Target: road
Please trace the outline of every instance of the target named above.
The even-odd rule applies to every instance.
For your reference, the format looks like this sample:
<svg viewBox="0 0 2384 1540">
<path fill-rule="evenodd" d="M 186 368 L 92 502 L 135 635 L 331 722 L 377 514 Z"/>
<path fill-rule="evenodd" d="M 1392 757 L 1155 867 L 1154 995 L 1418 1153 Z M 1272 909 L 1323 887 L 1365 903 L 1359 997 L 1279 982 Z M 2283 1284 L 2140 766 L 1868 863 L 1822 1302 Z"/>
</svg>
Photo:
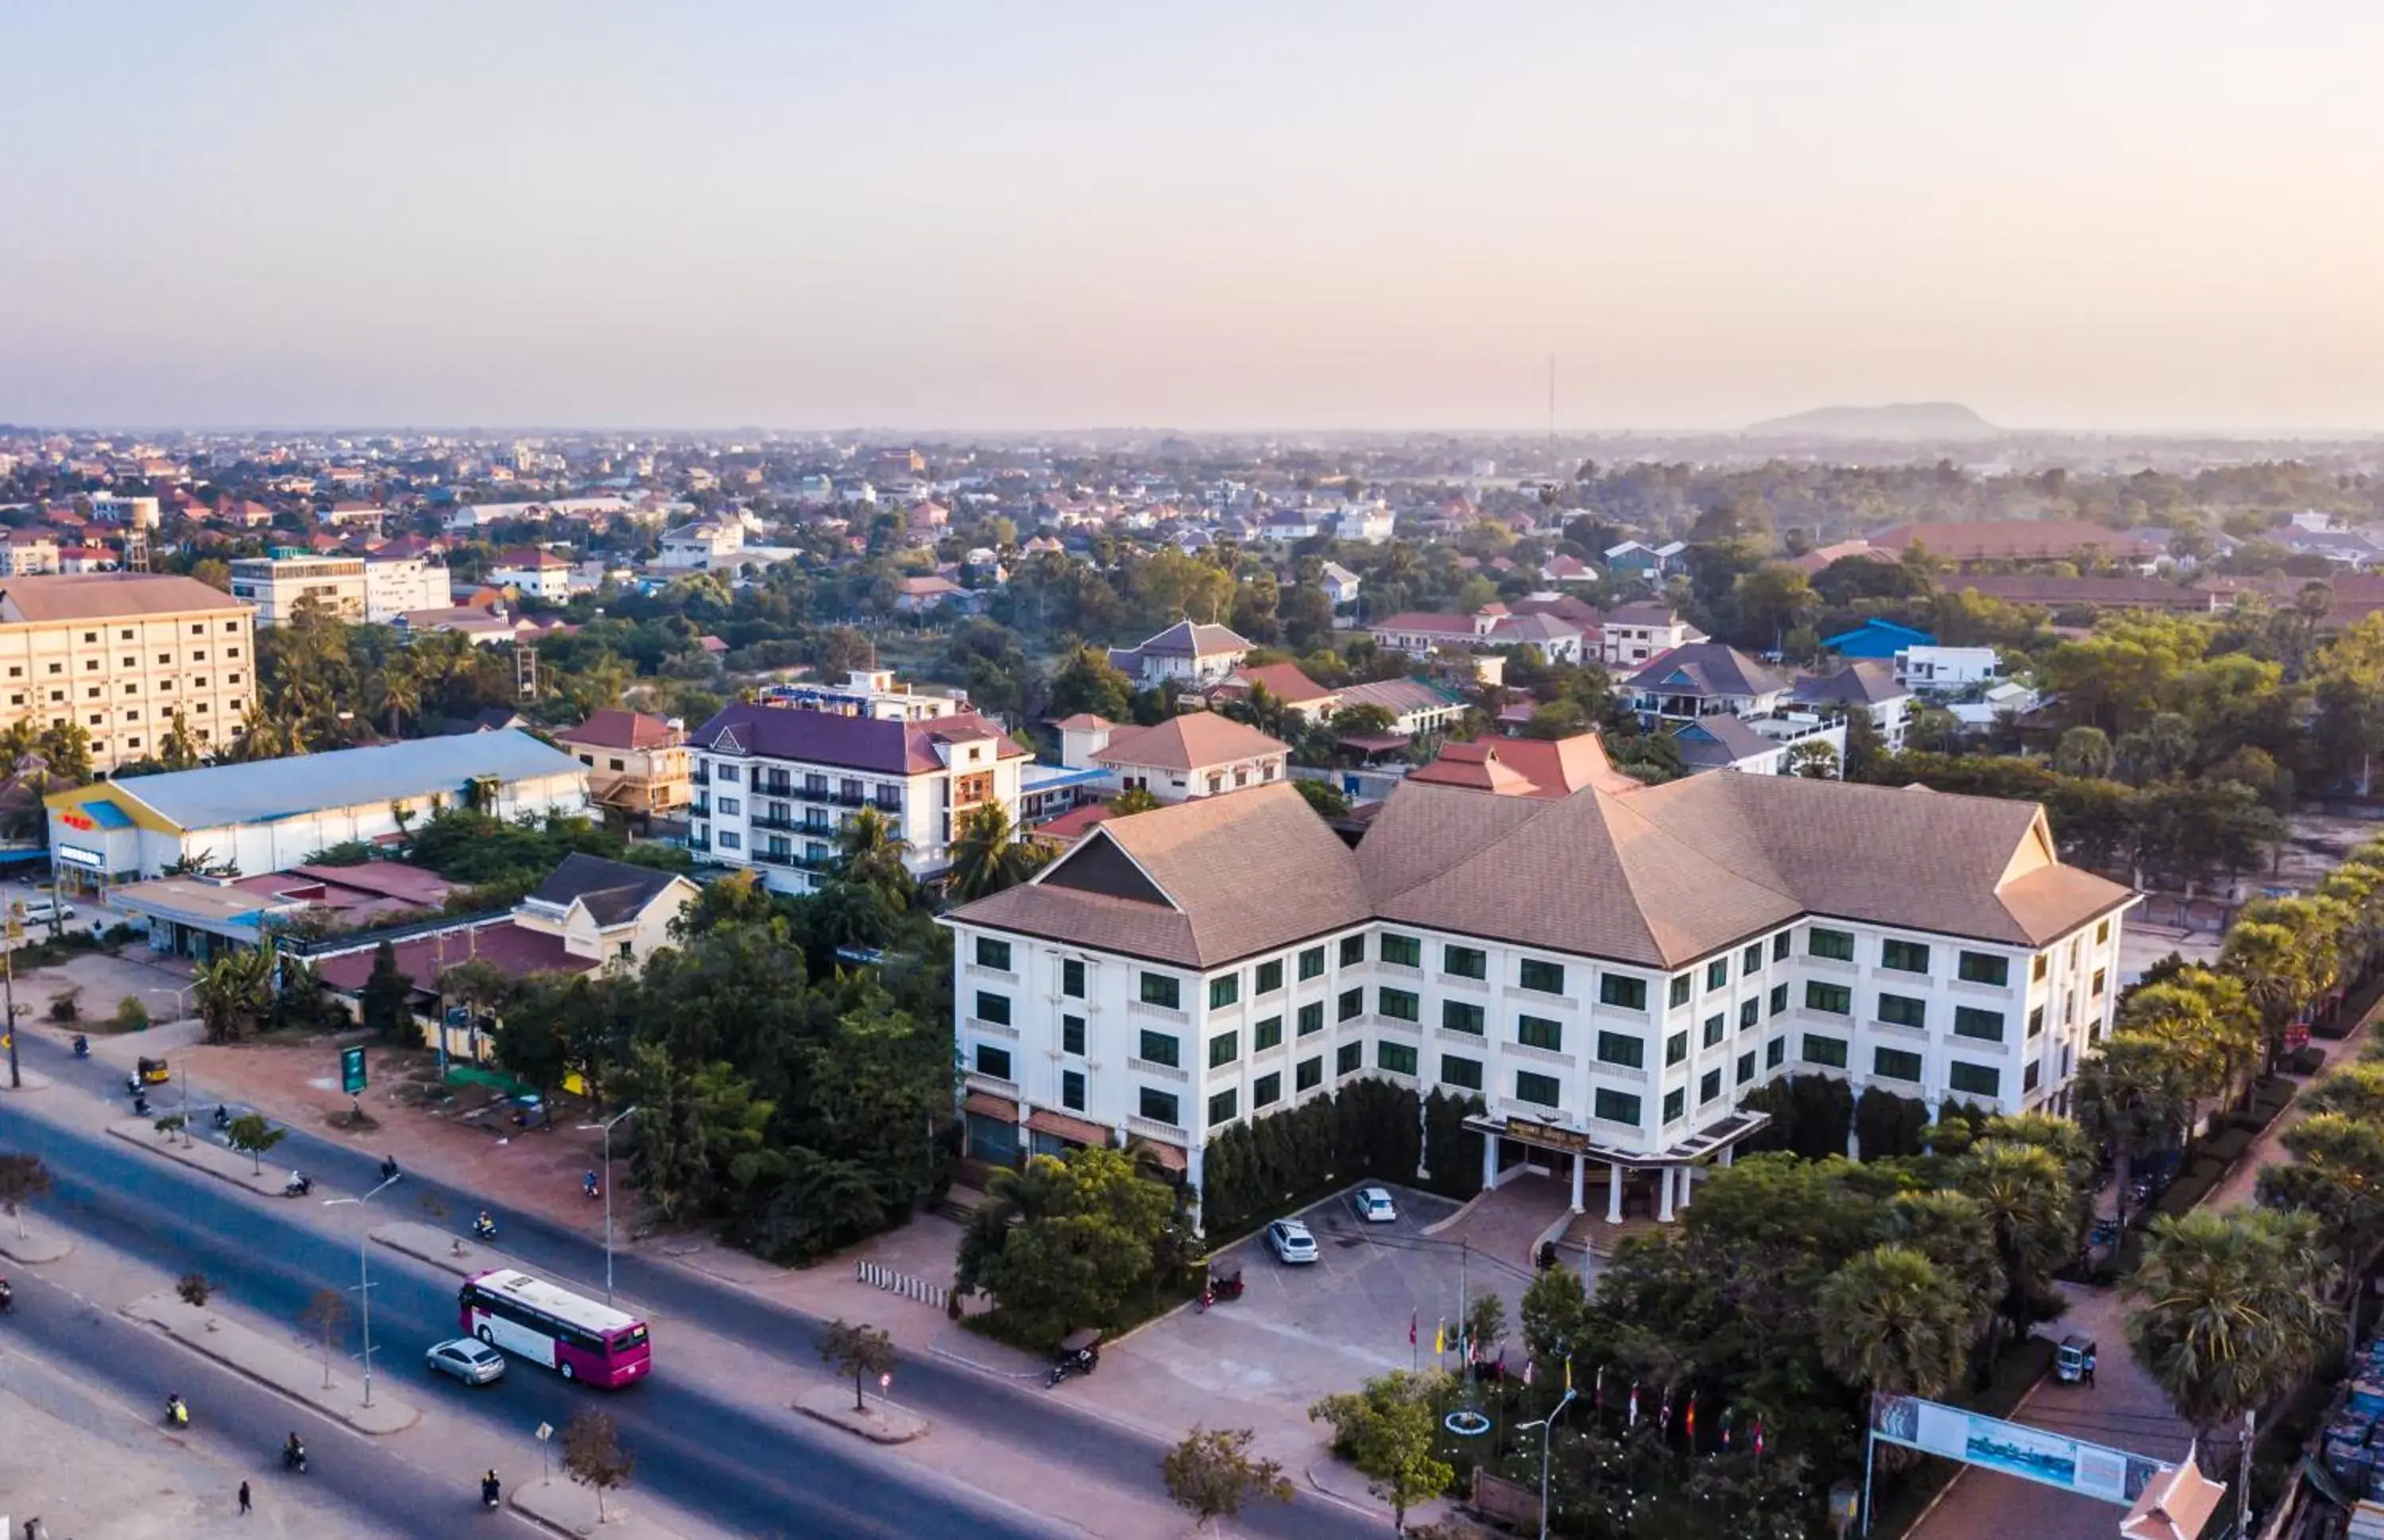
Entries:
<svg viewBox="0 0 2384 1540">
<path fill-rule="evenodd" d="M 847 1435 L 757 1419 L 750 1410 L 673 1379 L 664 1366 L 651 1382 L 607 1402 L 640 1459 L 638 1481 L 666 1499 L 746 1533 L 998 1536 L 1027 1533 L 1015 1514 L 975 1507 L 845 1447 Z M 59 1221 L 175 1273 L 196 1267 L 255 1310 L 294 1320 L 316 1290 L 354 1277 L 354 1252 L 345 1242 L 300 1224 L 296 1214 L 109 1138 L 34 1118 L 13 1118 L 10 1141 L 44 1157 L 59 1187 L 42 1206 Z M 1054 1464 L 1146 1494 L 1159 1492 L 1160 1441 L 1071 1410 L 1061 1395 L 1000 1382 L 937 1359 L 906 1358 L 900 1369 L 905 1407 L 1003 1444 L 1012 1458 Z M 761 1374 L 774 1362 L 815 1374 L 818 1323 L 726 1286 L 626 1253 L 615 1260 L 618 1292 L 750 1349 Z M 375 1267 L 376 1341 L 418 1346 L 454 1332 L 453 1282 L 395 1266 Z M 1328 1540 L 1380 1534 L 1380 1521 L 1305 1492 L 1290 1505 L 1269 1505 L 1237 1521 L 1242 1533 L 1273 1540 Z M 501 1214 L 506 1251 L 564 1282 L 602 1279 L 602 1248 L 553 1225 Z M 513 1429 L 565 1421 L 588 1395 L 542 1375 L 514 1373 L 476 1399 Z M 277 1162 L 304 1169 L 335 1190 L 363 1191 L 378 1181 L 375 1158 L 295 1132 L 274 1152 Z M 121 1100 L 119 1072 L 26 1035 L 28 1063 L 56 1082 Z M 416 1399 L 447 1393 L 423 1382 L 418 1358 L 410 1352 L 382 1360 L 382 1371 L 411 1380 Z M 408 1177 L 460 1214 L 477 1211 L 475 1196 Z"/>
</svg>

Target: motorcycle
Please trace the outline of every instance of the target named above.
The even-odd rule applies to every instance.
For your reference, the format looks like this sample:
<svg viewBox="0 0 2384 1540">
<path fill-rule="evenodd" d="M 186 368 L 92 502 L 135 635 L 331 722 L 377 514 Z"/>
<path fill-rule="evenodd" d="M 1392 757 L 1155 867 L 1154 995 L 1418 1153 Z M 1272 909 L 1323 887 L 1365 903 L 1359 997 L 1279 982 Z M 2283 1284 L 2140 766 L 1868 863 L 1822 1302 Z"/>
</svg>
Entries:
<svg viewBox="0 0 2384 1540">
<path fill-rule="evenodd" d="M 1204 1314 L 1216 1301 L 1238 1299 L 1244 1292 L 1243 1273 L 1237 1270 L 1232 1273 L 1220 1276 L 1213 1275 L 1204 1284 L 1198 1298 L 1198 1310 Z"/>
<path fill-rule="evenodd" d="M 483 1477 L 480 1484 L 481 1498 L 485 1509 L 495 1509 L 501 1506 L 501 1484 L 495 1472 L 491 1472 Z"/>
<path fill-rule="evenodd" d="M 177 1395 L 169 1395 L 166 1402 L 165 1421 L 169 1426 L 183 1428 L 189 1426 L 190 1417 L 186 1403 Z"/>
<path fill-rule="evenodd" d="M 1102 1335 L 1099 1330 L 1087 1328 L 1073 1332 L 1063 1338 L 1059 1354 L 1047 1378 L 1047 1388 L 1055 1387 L 1070 1373 L 1089 1375 L 1098 1366 L 1099 1343 Z"/>
<path fill-rule="evenodd" d="M 135 1117 L 148 1117 L 152 1112 L 151 1105 L 145 1093 L 136 1089 L 131 1095 L 131 1112 Z"/>
<path fill-rule="evenodd" d="M 591 1171 L 584 1174 L 582 1184 L 584 1196 L 591 1200 L 601 1198 L 602 1189 L 597 1174 Z"/>
<path fill-rule="evenodd" d="M 379 1167 L 380 1177 L 384 1183 L 394 1180 L 401 1174 L 400 1165 L 393 1157 L 385 1157 Z"/>
<path fill-rule="evenodd" d="M 88 1059 L 90 1055 L 90 1044 L 86 1035 L 79 1034 L 73 1038 L 72 1045 L 73 1056 L 78 1059 Z"/>
<path fill-rule="evenodd" d="M 480 1240 L 493 1242 L 497 1237 L 497 1225 L 491 1217 L 482 1214 L 475 1220 L 473 1226 L 473 1235 Z"/>
<path fill-rule="evenodd" d="M 308 1471 L 307 1452 L 303 1443 L 294 1440 L 283 1447 L 282 1461 L 284 1469 L 303 1475 Z"/>
<path fill-rule="evenodd" d="M 213 1125 L 218 1129 L 227 1129 L 233 1120 L 226 1106 L 218 1104 L 212 1115 Z"/>
<path fill-rule="evenodd" d="M 306 1196 L 312 1189 L 312 1179 L 304 1174 L 293 1171 L 286 1182 L 283 1191 L 283 1196 L 294 1198 Z"/>
<path fill-rule="evenodd" d="M 13 1311 L 13 1289 L 6 1276 L 0 1276 L 0 1314 L 9 1313 Z"/>
</svg>

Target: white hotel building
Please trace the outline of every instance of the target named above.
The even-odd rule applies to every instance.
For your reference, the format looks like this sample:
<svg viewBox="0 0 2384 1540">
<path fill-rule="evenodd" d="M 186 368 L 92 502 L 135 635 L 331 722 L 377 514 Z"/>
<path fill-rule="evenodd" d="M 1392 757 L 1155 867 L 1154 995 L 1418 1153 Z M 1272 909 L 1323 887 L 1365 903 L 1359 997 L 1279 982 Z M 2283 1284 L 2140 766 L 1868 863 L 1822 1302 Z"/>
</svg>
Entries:
<svg viewBox="0 0 2384 1540">
<path fill-rule="evenodd" d="M 1749 1090 L 1788 1074 L 1824 1074 L 1926 1101 L 2065 1113 L 2076 1064 L 2111 1021 L 2127 888 L 2059 863 L 2038 805 L 1836 782 L 1720 775 L 1618 792 L 1612 776 L 1569 795 L 1508 794 L 1413 779 L 1397 790 L 1352 851 L 1285 785 L 1260 787 L 1103 823 L 1031 882 L 956 910 L 955 1014 L 971 1153 L 992 1161 L 1129 1136 L 1149 1141 L 1198 1185 L 1204 1142 L 1224 1124 L 1294 1105 L 1359 1074 L 1483 1096 L 1484 1179 L 1495 1183 L 1528 1160 L 1571 1181 L 1576 1211 L 1596 1178 L 1609 1218 L 1621 1218 L 1627 1186 L 1667 1220 L 1688 1199 L 1693 1168 L 1720 1161 L 1766 1120 L 1737 1104 Z"/>
</svg>

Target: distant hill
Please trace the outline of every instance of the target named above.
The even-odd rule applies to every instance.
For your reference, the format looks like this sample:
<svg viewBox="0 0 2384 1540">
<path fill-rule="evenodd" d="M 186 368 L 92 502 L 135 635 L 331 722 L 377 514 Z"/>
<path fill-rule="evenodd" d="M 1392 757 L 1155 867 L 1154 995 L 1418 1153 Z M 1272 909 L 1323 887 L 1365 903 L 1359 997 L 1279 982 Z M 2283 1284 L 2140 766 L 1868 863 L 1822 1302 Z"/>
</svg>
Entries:
<svg viewBox="0 0 2384 1540">
<path fill-rule="evenodd" d="M 1921 403 L 1868 406 L 1831 406 L 1757 422 L 1745 431 L 1757 436 L 1812 436 L 1859 439 L 1933 440 L 1995 437 L 2002 431 L 1968 406 L 1953 403 Z"/>
</svg>

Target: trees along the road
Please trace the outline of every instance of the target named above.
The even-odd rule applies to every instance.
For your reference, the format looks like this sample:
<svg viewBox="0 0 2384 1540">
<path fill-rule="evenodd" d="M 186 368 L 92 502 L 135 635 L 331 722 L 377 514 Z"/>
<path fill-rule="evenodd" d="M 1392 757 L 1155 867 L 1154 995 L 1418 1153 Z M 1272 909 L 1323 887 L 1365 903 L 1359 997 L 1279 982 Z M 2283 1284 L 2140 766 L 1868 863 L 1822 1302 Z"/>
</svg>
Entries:
<svg viewBox="0 0 2384 1540">
<path fill-rule="evenodd" d="M 2024 1335 L 2034 1323 L 2057 1316 L 2062 1306 L 2052 1285 L 2052 1273 L 2075 1253 L 2084 1218 L 2085 1195 L 2068 1180 L 2062 1161 L 2048 1149 L 1993 1136 L 1977 1142 L 1955 1165 L 1955 1186 L 1978 1202 L 1993 1233 L 2002 1287 L 1995 1312 L 2015 1338 Z"/>
<path fill-rule="evenodd" d="M 0 1211 L 14 1220 L 19 1239 L 25 1236 L 24 1210 L 32 1200 L 48 1193 L 54 1186 L 49 1172 L 40 1157 L 28 1153 L 0 1154 Z"/>
<path fill-rule="evenodd" d="M 271 1004 L 270 985 L 273 957 L 266 948 L 241 948 L 228 950 L 197 970 L 193 999 L 204 1025 L 205 1040 L 211 1043 L 235 1042 L 250 1035 Z"/>
<path fill-rule="evenodd" d="M 824 1333 L 817 1348 L 821 1361 L 839 1375 L 853 1380 L 856 1413 L 865 1410 L 864 1388 L 868 1380 L 890 1374 L 898 1360 L 889 1333 L 863 1323 L 852 1324 L 838 1317 Z"/>
<path fill-rule="evenodd" d="M 1037 1154 L 1020 1169 L 995 1172 L 963 1236 L 958 1257 L 958 1288 L 989 1295 L 1002 1328 L 1021 1342 L 1049 1348 L 1073 1328 L 1114 1324 L 1130 1299 L 1155 1282 L 1176 1202 L 1170 1186 L 1145 1174 L 1124 1150 L 1085 1147 L 1061 1158 Z"/>
<path fill-rule="evenodd" d="M 2286 1130 L 2279 1141 L 2295 1160 L 2266 1167 L 2258 1176 L 2260 1200 L 2268 1207 L 2305 1211 L 2318 1219 L 2323 1236 L 2343 1267 L 2358 1273 L 2384 1236 L 2384 1124 L 2322 1111 L 2303 1118 Z"/>
<path fill-rule="evenodd" d="M 2118 1192 L 2122 1219 L 2137 1158 L 2173 1147 L 2189 1125 L 2195 1087 L 2185 1053 L 2175 1040 L 2147 1033 L 2117 1032 L 2100 1042 L 2080 1067 L 2076 1085 L 2076 1109 L 2081 1125 L 2093 1138 L 2117 1149 L 2119 1158 Z"/>
<path fill-rule="evenodd" d="M 2328 1304 L 2337 1277 L 2315 1215 L 2252 1208 L 2157 1218 L 2149 1228 L 2142 1265 L 2123 1287 L 2135 1308 L 2127 1320 L 2132 1352 L 2208 1447 L 2247 1410 L 2266 1405 L 2301 1382 L 2337 1335 L 2339 1313 Z"/>
<path fill-rule="evenodd" d="M 627 1485 L 634 1469 L 634 1457 L 620 1446 L 615 1426 L 608 1415 L 590 1409 L 575 1413 L 563 1431 L 563 1466 L 574 1481 L 593 1489 L 597 1498 L 600 1523 L 605 1521 L 605 1497 L 608 1491 Z"/>
<path fill-rule="evenodd" d="M 1236 1517 L 1244 1507 L 1260 1500 L 1289 1503 L 1295 1491 L 1278 1461 L 1252 1457 L 1249 1451 L 1254 1435 L 1251 1429 L 1209 1429 L 1198 1426 L 1166 1453 L 1161 1459 L 1162 1477 L 1172 1500 L 1195 1518 L 1197 1530 L 1208 1532 L 1219 1519 Z"/>
<path fill-rule="evenodd" d="M 254 1174 L 261 1174 L 261 1156 L 274 1148 L 287 1136 L 289 1129 L 272 1124 L 260 1114 L 250 1112 L 232 1119 L 226 1129 L 227 1141 L 233 1149 L 252 1154 Z"/>
<path fill-rule="evenodd" d="M 1436 1372 L 1396 1372 L 1367 1382 L 1360 1391 L 1326 1397 L 1310 1407 L 1309 1417 L 1333 1426 L 1335 1451 L 1368 1478 L 1372 1492 L 1393 1509 L 1396 1531 L 1404 1532 L 1407 1512 L 1417 1504 L 1445 1491 L 1455 1475 L 1450 1466 L 1435 1457 L 1439 1408 L 1448 1390 L 1448 1376 Z"/>
</svg>

